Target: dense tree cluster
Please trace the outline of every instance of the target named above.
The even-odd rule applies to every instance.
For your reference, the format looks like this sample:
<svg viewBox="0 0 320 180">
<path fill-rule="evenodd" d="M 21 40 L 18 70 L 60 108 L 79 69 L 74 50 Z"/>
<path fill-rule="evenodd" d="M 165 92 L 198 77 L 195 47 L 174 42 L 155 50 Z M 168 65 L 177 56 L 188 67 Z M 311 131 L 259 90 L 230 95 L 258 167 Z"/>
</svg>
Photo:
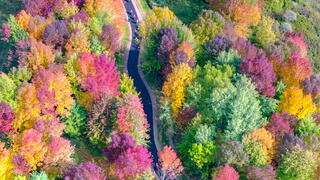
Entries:
<svg viewBox="0 0 320 180">
<path fill-rule="evenodd" d="M 142 178 L 146 176 L 154 177 L 151 171 L 151 154 L 145 146 L 149 142 L 147 133 L 149 128 L 140 98 L 133 85 L 133 81 L 125 74 L 121 74 L 116 64 L 116 56 L 122 58 L 120 52 L 126 45 L 127 27 L 125 16 L 125 9 L 121 0 L 44 0 L 32 1 L 26 0 L 23 5 L 24 9 L 15 16 L 11 16 L 1 31 L 1 39 L 9 43 L 11 48 L 9 54 L 8 65 L 8 72 L 0 74 L 0 170 L 0 179 L 82 179 L 89 180 L 122 179 Z M 106 157 L 98 157 L 87 149 L 94 149 L 101 153 L 105 149 Z M 126 148 L 120 147 L 122 141 L 130 143 Z M 171 176 L 177 176 L 181 171 L 182 166 Z M 90 158 L 100 158 L 99 163 Z M 110 154 L 117 156 L 110 160 Z M 185 51 L 189 53 L 188 45 Z M 179 49 L 185 50 L 184 46 Z M 190 59 L 195 55 L 191 54 Z"/>
<path fill-rule="evenodd" d="M 316 179 L 316 171 L 319 167 L 319 159 L 318 142 L 320 130 L 318 117 L 319 103 L 319 77 L 315 73 L 314 64 L 309 59 L 309 41 L 305 41 L 303 32 L 294 32 L 294 28 L 284 32 L 285 26 L 281 21 L 294 22 L 297 18 L 293 11 L 279 11 L 290 7 L 288 1 L 268 1 L 208 0 L 210 10 L 203 10 L 199 15 L 189 26 L 193 34 L 187 41 L 193 46 L 194 52 L 195 64 L 188 63 L 191 52 L 184 48 L 184 53 L 178 52 L 179 48 L 186 40 L 184 26 L 175 22 L 177 18 L 166 8 L 156 8 L 150 13 L 155 19 L 145 18 L 141 25 L 141 34 L 148 50 L 144 52 L 145 62 L 142 67 L 147 76 L 153 80 L 162 77 L 157 86 L 162 86 L 160 119 L 161 139 L 164 144 L 175 144 L 186 171 L 192 176 L 199 179 L 295 179 Z M 276 10 L 284 16 L 282 21 L 272 12 Z M 310 160 L 310 164 L 306 165 L 306 158 Z M 182 66 L 179 62 L 184 62 L 184 71 Z M 301 160 L 302 156 L 306 156 L 305 160 Z"/>
</svg>

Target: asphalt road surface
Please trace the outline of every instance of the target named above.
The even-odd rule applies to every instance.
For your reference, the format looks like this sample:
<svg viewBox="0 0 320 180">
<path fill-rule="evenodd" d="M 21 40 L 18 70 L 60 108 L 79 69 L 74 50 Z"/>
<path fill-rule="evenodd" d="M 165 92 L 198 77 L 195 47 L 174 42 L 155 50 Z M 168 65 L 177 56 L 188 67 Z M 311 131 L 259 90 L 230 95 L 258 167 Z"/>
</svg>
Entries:
<svg viewBox="0 0 320 180">
<path fill-rule="evenodd" d="M 158 161 L 157 150 L 155 143 L 153 128 L 153 111 L 152 102 L 150 96 L 144 83 L 140 75 L 139 74 L 138 68 L 139 58 L 139 54 L 140 46 L 135 40 L 138 36 L 137 30 L 138 26 L 137 19 L 137 14 L 131 0 L 123 0 L 125 5 L 126 10 L 128 15 L 131 26 L 132 36 L 132 40 L 130 49 L 129 53 L 127 66 L 128 74 L 134 81 L 134 85 L 136 89 L 140 94 L 144 108 L 144 112 L 146 113 L 148 122 L 150 126 L 149 137 L 150 135 L 150 143 L 148 149 L 151 153 L 152 153 L 154 165 Z M 154 168 L 156 169 L 155 165 Z"/>
</svg>

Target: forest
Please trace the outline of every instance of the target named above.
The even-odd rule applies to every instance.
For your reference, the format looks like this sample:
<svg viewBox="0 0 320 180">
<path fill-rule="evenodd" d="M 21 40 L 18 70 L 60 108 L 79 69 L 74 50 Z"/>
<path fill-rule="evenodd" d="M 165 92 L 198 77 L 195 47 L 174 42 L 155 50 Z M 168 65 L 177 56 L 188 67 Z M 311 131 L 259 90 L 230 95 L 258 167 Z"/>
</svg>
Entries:
<svg viewBox="0 0 320 180">
<path fill-rule="evenodd" d="M 178 180 L 182 179 L 223 180 L 320 180 L 320 3 L 315 0 L 32 0 L 15 1 L 0 0 L 0 48 L 1 59 L 0 88 L 0 180 Z M 131 62 L 135 62 L 137 67 L 133 68 Z"/>
</svg>

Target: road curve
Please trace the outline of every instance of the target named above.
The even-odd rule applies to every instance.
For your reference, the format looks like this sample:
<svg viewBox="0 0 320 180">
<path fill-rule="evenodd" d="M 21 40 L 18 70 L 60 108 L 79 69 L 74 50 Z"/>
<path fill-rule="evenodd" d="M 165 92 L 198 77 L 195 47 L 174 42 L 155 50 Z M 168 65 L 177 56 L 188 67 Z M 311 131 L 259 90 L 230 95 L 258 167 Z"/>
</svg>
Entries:
<svg viewBox="0 0 320 180">
<path fill-rule="evenodd" d="M 150 135 L 150 143 L 148 149 L 152 153 L 153 159 L 154 168 L 156 172 L 156 169 L 155 165 L 158 161 L 157 148 L 156 141 L 154 135 L 154 122 L 153 120 L 154 114 L 151 96 L 150 95 L 147 86 L 144 81 L 141 72 L 139 74 L 139 60 L 140 46 L 135 40 L 138 36 L 137 30 L 138 26 L 137 23 L 138 15 L 134 6 L 131 0 L 123 0 L 128 15 L 128 19 L 130 23 L 132 36 L 131 39 L 131 44 L 126 65 L 127 72 L 129 76 L 133 79 L 136 90 L 140 93 L 140 97 L 142 101 L 144 108 L 144 112 L 146 113 L 148 122 L 150 126 L 149 137 Z"/>
</svg>

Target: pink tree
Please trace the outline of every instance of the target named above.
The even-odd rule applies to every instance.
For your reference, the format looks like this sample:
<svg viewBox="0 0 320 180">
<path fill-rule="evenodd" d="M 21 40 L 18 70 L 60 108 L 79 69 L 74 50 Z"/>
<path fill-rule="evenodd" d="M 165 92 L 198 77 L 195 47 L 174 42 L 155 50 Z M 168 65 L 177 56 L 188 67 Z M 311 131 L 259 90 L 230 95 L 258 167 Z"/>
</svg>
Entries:
<svg viewBox="0 0 320 180">
<path fill-rule="evenodd" d="M 161 171 L 162 171 L 161 178 L 162 179 L 175 179 L 183 170 L 184 169 L 180 160 L 177 156 L 176 152 L 169 146 L 165 146 L 162 150 L 158 152 L 159 161 L 158 166 Z"/>
<path fill-rule="evenodd" d="M 0 103 L 0 133 L 9 133 L 12 129 L 12 122 L 14 119 L 14 115 L 11 108 L 8 104 L 4 103 Z"/>
<path fill-rule="evenodd" d="M 239 175 L 235 170 L 235 169 L 228 165 L 226 165 L 217 169 L 219 170 L 213 175 L 212 180 L 237 180 L 239 179 Z"/>
</svg>

